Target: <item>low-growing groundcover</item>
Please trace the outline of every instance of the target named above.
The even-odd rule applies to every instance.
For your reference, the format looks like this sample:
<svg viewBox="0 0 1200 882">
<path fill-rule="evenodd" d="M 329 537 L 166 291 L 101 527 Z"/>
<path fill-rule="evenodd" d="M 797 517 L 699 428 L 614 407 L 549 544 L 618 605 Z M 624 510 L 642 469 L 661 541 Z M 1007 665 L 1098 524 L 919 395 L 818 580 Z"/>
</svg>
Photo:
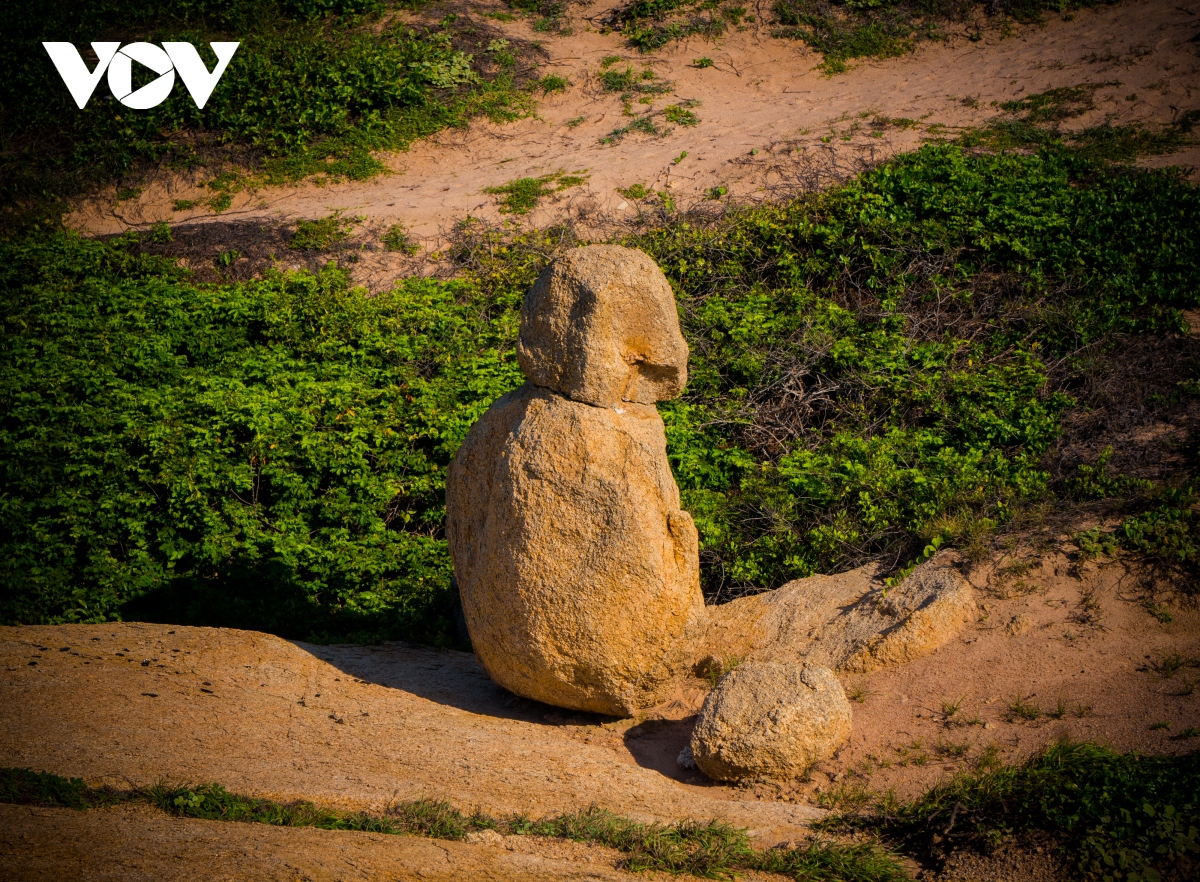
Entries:
<svg viewBox="0 0 1200 882">
<path fill-rule="evenodd" d="M 1037 829 L 1057 839 L 1069 866 L 1087 879 L 1140 882 L 1187 877 L 1200 856 L 1200 754 L 1160 757 L 1117 752 L 1089 741 L 1053 744 L 1023 762 L 1007 766 L 988 753 L 974 770 L 963 772 L 907 803 L 885 793 L 864 810 L 829 817 L 817 825 L 828 833 L 867 830 L 914 853 L 939 858 L 959 848 L 990 849 L 1012 837 Z M 624 852 L 626 869 L 682 872 L 705 878 L 734 878 L 738 870 L 757 869 L 811 882 L 898 882 L 909 877 L 889 849 L 877 841 L 850 842 L 818 838 L 803 846 L 756 851 L 744 832 L 717 822 L 681 821 L 672 825 L 641 824 L 597 808 L 540 819 L 465 814 L 447 803 L 425 799 L 397 804 L 381 815 L 330 810 L 305 802 L 286 804 L 232 794 L 219 785 L 185 786 L 162 784 L 142 790 L 124 791 L 87 787 L 84 781 L 26 769 L 0 768 L 0 803 L 55 806 L 80 810 L 128 802 L 144 802 L 181 817 L 461 839 L 472 830 L 493 829 L 505 834 L 550 836 L 599 843 Z"/>
<path fill-rule="evenodd" d="M 1179 312 L 1200 297 L 1200 194 L 1177 176 L 1107 170 L 1058 147 L 1032 156 L 970 155 L 954 147 L 926 147 L 820 198 L 749 212 L 718 228 L 690 228 L 685 221 L 641 239 L 679 290 L 683 323 L 693 354 L 685 397 L 662 406 L 669 451 L 685 504 L 700 528 L 707 593 L 776 586 L 790 578 L 841 569 L 874 557 L 897 565 L 945 542 L 962 546 L 1007 520 L 1017 506 L 1051 496 L 1048 462 L 1064 413 L 1076 403 L 1069 394 L 1075 354 L 1085 348 L 1101 353 L 1117 333 L 1159 334 L 1181 329 Z"/>
<path fill-rule="evenodd" d="M 1133 882 L 1194 878 L 1189 870 L 1200 869 L 1200 753 L 1163 757 L 1123 754 L 1091 742 L 1054 744 L 1022 763 L 1009 766 L 987 757 L 975 770 L 964 772 L 906 804 L 889 795 L 861 814 L 834 818 L 825 823 L 831 828 L 861 824 L 901 840 L 909 848 L 942 856 L 959 847 L 991 848 L 1011 836 L 1033 830 L 1049 831 L 1062 839 L 1064 855 L 1083 878 Z"/>
<path fill-rule="evenodd" d="M 264 282 L 197 288 L 166 260 L 128 255 L 120 241 L 105 245 L 62 233 L 0 245 L 6 259 L 0 282 L 4 295 L 3 391 L 1 543 L 10 556 L 0 567 L 5 621 L 95 621 L 118 615 L 130 600 L 143 605 L 130 613 L 163 616 L 179 621 L 263 628 L 292 636 L 352 635 L 364 639 L 403 635 L 436 641 L 446 629 L 439 617 L 451 571 L 441 531 L 444 466 L 468 428 L 500 389 L 517 384 L 516 365 L 502 355 L 512 334 L 504 318 L 488 323 L 466 284 L 413 281 L 378 299 L 347 288 L 343 273 L 275 275 Z"/>
<path fill-rule="evenodd" d="M 378 298 L 351 288 L 338 270 L 200 287 L 173 264 L 138 252 L 136 235 L 102 244 L 63 231 L 0 242 L 0 585 L 0 619 L 6 622 L 87 622 L 119 617 L 256 628 L 301 638 L 450 642 L 450 566 L 442 533 L 445 468 L 469 427 L 493 399 L 522 381 L 513 354 L 521 297 L 562 237 L 553 230 L 510 236 L 483 230 L 463 238 L 459 280 L 408 279 Z M 697 226 L 684 218 L 628 241 L 654 256 L 675 286 L 692 355 L 686 395 L 662 406 L 672 467 L 701 533 L 704 590 L 714 600 L 877 559 L 897 568 L 940 545 L 970 545 L 1025 505 L 1054 496 L 1047 464 L 1067 410 L 1074 354 L 1086 346 L 1093 359 L 1120 334 L 1172 334 L 1200 295 L 1200 197 L 1178 174 L 1109 168 L 1053 146 L 1032 155 L 971 154 L 953 146 L 927 146 L 834 190 L 785 205 L 734 212 L 716 224 Z M 1196 518 L 1189 511 L 1143 518 L 1142 552 L 1195 550 Z M 1186 491 L 1162 488 L 1163 505 L 1185 505 Z"/>
</svg>

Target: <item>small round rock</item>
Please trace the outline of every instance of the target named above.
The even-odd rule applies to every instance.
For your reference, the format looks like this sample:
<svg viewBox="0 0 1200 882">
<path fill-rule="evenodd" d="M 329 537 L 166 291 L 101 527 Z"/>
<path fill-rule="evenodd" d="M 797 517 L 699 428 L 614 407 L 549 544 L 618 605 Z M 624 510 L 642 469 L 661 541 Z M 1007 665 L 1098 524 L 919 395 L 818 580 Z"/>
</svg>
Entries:
<svg viewBox="0 0 1200 882">
<path fill-rule="evenodd" d="M 716 780 L 734 781 L 750 778 L 790 779 L 802 776 L 811 765 L 831 757 L 850 737 L 851 709 L 840 682 L 829 669 L 812 664 L 746 661 L 725 675 L 705 701 L 689 743 L 695 763 L 708 776 Z"/>
</svg>

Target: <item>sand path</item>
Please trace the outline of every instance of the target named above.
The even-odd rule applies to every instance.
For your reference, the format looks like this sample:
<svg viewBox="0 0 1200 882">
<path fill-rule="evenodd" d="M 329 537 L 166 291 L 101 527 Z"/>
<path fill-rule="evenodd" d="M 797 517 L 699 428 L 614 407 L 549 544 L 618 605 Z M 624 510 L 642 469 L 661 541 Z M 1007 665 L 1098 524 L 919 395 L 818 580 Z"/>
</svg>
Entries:
<svg viewBox="0 0 1200 882">
<path fill-rule="evenodd" d="M 1047 20 L 1044 24 L 985 29 L 977 42 L 953 33 L 945 43 L 924 43 L 904 58 L 858 62 L 851 71 L 830 78 L 814 67 L 820 59 L 797 42 L 769 37 L 768 27 L 731 34 L 716 44 L 693 40 L 642 57 L 624 48 L 619 34 L 604 35 L 586 25 L 607 3 L 574 8 L 575 34 L 568 36 L 533 34 L 527 21 L 492 23 L 516 37 L 541 39 L 550 57 L 543 70 L 568 77 L 573 87 L 540 101 L 537 117 L 499 126 L 481 121 L 464 130 L 451 130 L 384 159 L 393 173 L 362 182 L 279 187 L 238 194 L 231 209 L 219 214 L 171 211 L 173 200 L 205 196 L 194 181 L 164 171 L 152 178 L 139 198 L 115 204 L 112 191 L 85 201 L 67 220 L 78 229 L 104 235 L 160 221 L 175 223 L 283 222 L 323 216 L 338 208 L 379 228 L 398 221 L 431 248 L 467 214 L 495 222 L 503 217 L 485 188 L 561 170 L 586 173 L 586 185 L 561 192 L 527 218 L 540 225 L 569 216 L 599 225 L 633 217 L 639 208 L 616 191 L 636 183 L 671 193 L 681 207 L 697 203 L 711 187 L 724 186 L 737 201 L 776 197 L 819 186 L 934 136 L 982 123 L 998 114 L 996 103 L 1057 87 L 1106 82 L 1095 94 L 1095 108 L 1069 125 L 1081 127 L 1103 122 L 1165 124 L 1200 106 L 1200 0 L 1154 0 L 1126 3 Z M 674 126 L 665 138 L 635 133 L 607 146 L 600 139 L 627 122 L 618 96 L 604 93 L 596 77 L 602 58 L 615 53 L 673 83 L 673 93 L 655 97 L 654 110 L 685 100 L 699 101 L 697 127 Z M 403 258 L 379 251 L 355 271 L 361 278 L 393 274 Z M 1200 165 L 1200 146 L 1152 162 Z M 715 66 L 701 70 L 691 64 L 699 55 L 713 58 Z M 894 118 L 918 121 L 912 128 L 883 122 Z"/>
</svg>

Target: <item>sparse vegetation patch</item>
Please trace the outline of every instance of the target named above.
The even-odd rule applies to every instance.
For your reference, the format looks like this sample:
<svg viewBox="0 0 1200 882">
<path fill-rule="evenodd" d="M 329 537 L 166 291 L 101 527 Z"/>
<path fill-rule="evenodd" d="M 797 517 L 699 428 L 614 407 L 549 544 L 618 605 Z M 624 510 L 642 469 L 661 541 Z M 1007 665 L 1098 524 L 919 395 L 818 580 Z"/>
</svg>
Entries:
<svg viewBox="0 0 1200 882">
<path fill-rule="evenodd" d="M 534 178 L 529 177 L 517 179 L 503 185 L 485 188 L 484 193 L 503 197 L 499 200 L 501 212 L 520 215 L 526 214 L 533 210 L 544 197 L 585 183 L 588 176 L 576 173 L 568 175 L 562 171 Z"/>
<path fill-rule="evenodd" d="M 730 29 L 744 29 L 745 24 L 755 22 L 755 16 L 749 13 L 746 6 L 724 0 L 635 0 L 614 11 L 608 20 L 612 26 L 620 29 L 629 46 L 643 52 L 653 51 L 673 41 L 695 36 L 711 40 L 720 37 Z"/>
<path fill-rule="evenodd" d="M 282 803 L 232 794 L 220 785 L 184 786 L 160 784 L 144 789 L 125 791 L 89 787 L 81 780 L 26 769 L 0 768 L 0 803 L 51 806 L 80 810 L 129 802 L 149 804 L 178 817 L 259 823 L 282 827 L 310 827 L 460 840 L 474 830 L 493 830 L 505 835 L 531 835 L 598 843 L 624 853 L 623 867 L 631 871 L 660 871 L 718 880 L 735 880 L 741 871 L 762 870 L 805 882 L 902 882 L 908 878 L 893 855 L 875 842 L 847 844 L 818 838 L 802 846 L 758 851 L 751 846 L 746 832 L 716 821 L 704 823 L 687 820 L 668 825 L 639 823 L 596 807 L 539 820 L 520 815 L 496 819 L 478 811 L 468 816 L 448 803 L 425 799 L 394 804 L 383 814 L 329 810 L 308 802 Z"/>
<path fill-rule="evenodd" d="M 1094 108 L 1094 96 L 1099 89 L 1120 86 L 1116 81 L 1057 88 L 1005 103 L 1000 106 L 1008 115 L 994 120 L 984 127 L 966 132 L 959 139 L 964 146 L 971 148 L 985 147 L 990 150 L 1029 150 L 1067 142 L 1080 157 L 1104 162 L 1125 163 L 1144 155 L 1169 153 L 1195 142 L 1194 129 L 1200 118 L 1200 111 L 1186 111 L 1170 125 L 1155 129 L 1136 124 L 1114 125 L 1107 121 L 1078 130 L 1065 129 L 1062 124 Z"/>
<path fill-rule="evenodd" d="M 289 244 L 291 248 L 298 250 L 325 250 L 347 239 L 357 223 L 361 222 L 362 218 L 343 218 L 340 211 L 319 219 L 300 221 Z"/>
<path fill-rule="evenodd" d="M 413 256 L 420 252 L 420 246 L 413 241 L 403 224 L 396 223 L 390 226 L 381 238 L 382 242 L 387 250 Z"/>
<path fill-rule="evenodd" d="M 1171 871 L 1182 871 L 1200 852 L 1200 753 L 1168 758 L 1119 753 L 1091 742 L 1055 744 L 1021 764 L 1007 765 L 986 753 L 975 770 L 963 772 L 908 804 L 885 795 L 864 812 L 825 822 L 834 829 L 845 822 L 881 830 L 915 850 L 941 858 L 957 847 L 994 847 L 1012 835 L 1034 830 L 1046 831 L 1063 838 L 1067 855 L 1085 880 L 1149 880 L 1170 877 Z"/>
<path fill-rule="evenodd" d="M 333 0 L 320 4 L 258 0 L 172 4 L 109 2 L 49 5 L 19 0 L 5 11 L 5 27 L 0 29 L 0 55 L 11 74 L 0 85 L 0 200 L 10 212 L 0 222 L 8 225 L 29 214 L 53 220 L 58 200 L 121 176 L 137 176 L 148 164 L 166 161 L 180 167 L 207 166 L 217 179 L 224 165 L 241 170 L 219 183 L 209 201 L 214 212 L 228 208 L 232 193 L 252 182 L 278 182 L 310 176 L 361 179 L 383 170 L 371 151 L 404 148 L 414 140 L 479 114 L 508 119 L 528 109 L 529 98 L 490 56 L 457 49 L 453 16 L 441 26 L 419 32 L 393 20 L 378 28 L 378 0 Z M 103 82 L 84 110 L 77 110 L 48 58 L 41 54 L 27 64 L 27 54 L 43 40 L 72 40 L 80 47 L 105 39 L 193 40 L 210 69 L 215 62 L 206 40 L 235 39 L 242 43 L 203 111 L 178 86 L 166 101 L 151 110 L 125 111 L 108 96 Z M 129 198 L 136 189 L 127 185 L 118 189 Z"/>
</svg>

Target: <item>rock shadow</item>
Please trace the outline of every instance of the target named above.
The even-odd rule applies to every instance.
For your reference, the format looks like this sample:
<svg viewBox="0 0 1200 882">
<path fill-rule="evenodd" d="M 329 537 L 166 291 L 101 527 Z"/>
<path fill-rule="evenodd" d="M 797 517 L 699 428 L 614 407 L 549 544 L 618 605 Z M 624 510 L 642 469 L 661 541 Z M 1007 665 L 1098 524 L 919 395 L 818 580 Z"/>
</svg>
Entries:
<svg viewBox="0 0 1200 882">
<path fill-rule="evenodd" d="M 679 754 L 689 742 L 697 717 L 693 715 L 680 720 L 649 719 L 629 727 L 624 736 L 624 744 L 637 765 L 656 772 L 679 783 L 695 786 L 721 787 L 718 782 L 714 782 L 697 769 L 686 769 L 678 764 Z"/>
<path fill-rule="evenodd" d="M 591 726 L 614 722 L 615 718 L 599 714 L 566 710 L 518 696 L 497 685 L 483 672 L 473 653 L 447 649 L 437 649 L 401 643 L 388 643 L 376 646 L 338 645 L 316 645 L 292 640 L 297 647 L 330 664 L 355 681 L 397 689 L 436 703 L 484 716 L 550 726 Z"/>
</svg>

